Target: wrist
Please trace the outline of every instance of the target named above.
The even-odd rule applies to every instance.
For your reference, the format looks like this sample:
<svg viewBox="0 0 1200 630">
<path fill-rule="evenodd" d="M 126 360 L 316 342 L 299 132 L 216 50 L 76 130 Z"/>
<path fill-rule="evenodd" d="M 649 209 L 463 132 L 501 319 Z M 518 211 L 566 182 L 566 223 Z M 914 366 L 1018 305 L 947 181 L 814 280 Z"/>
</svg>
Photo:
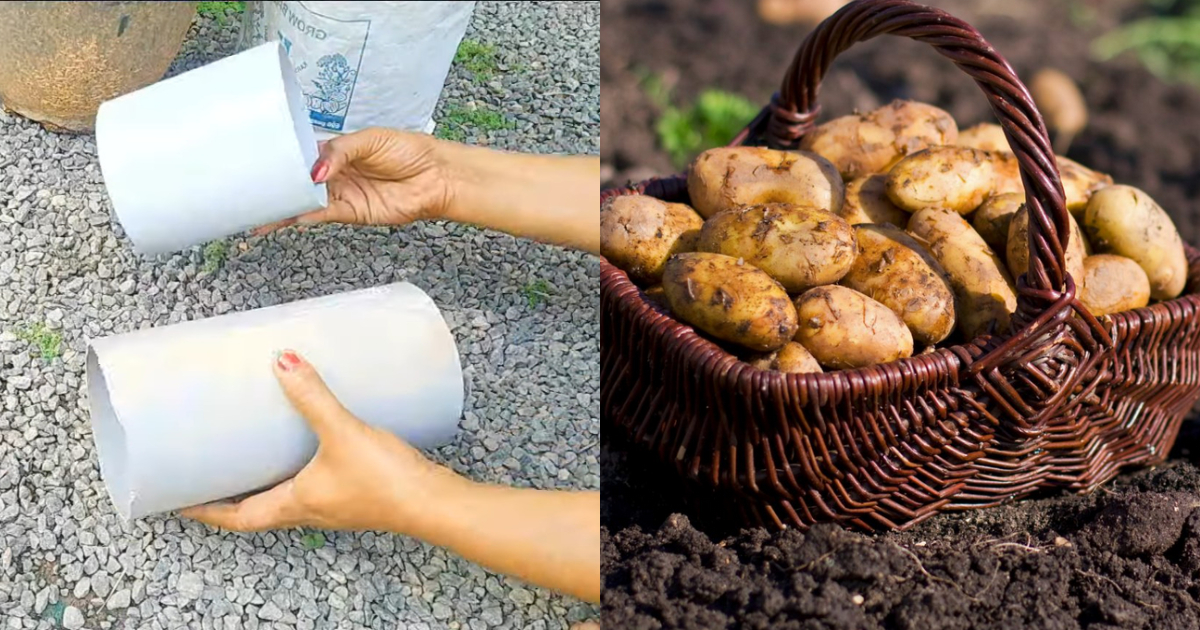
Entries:
<svg viewBox="0 0 1200 630">
<path fill-rule="evenodd" d="M 390 513 L 394 516 L 387 529 L 395 533 L 414 537 L 433 545 L 442 546 L 444 534 L 455 527 L 457 516 L 454 507 L 475 483 L 445 466 L 428 461 L 428 469 L 421 475 L 406 481 L 395 489 Z"/>
</svg>

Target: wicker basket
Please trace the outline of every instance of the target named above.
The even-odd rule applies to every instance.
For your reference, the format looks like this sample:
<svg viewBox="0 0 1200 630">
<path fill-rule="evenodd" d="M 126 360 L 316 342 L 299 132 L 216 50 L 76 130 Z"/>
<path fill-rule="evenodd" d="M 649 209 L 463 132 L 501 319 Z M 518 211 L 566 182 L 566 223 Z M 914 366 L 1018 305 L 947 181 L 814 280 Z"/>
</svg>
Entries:
<svg viewBox="0 0 1200 630">
<path fill-rule="evenodd" d="M 929 44 L 975 79 L 989 101 L 1019 161 L 1030 215 L 1030 271 L 1017 280 L 1018 304 L 1010 336 L 988 336 L 890 364 L 819 374 L 783 374 L 755 369 L 657 307 L 621 270 L 604 261 L 601 266 L 602 406 L 604 423 L 625 433 L 715 499 L 739 505 L 750 522 L 781 528 L 829 520 L 868 529 L 907 528 L 938 512 L 993 506 L 1048 488 L 1088 492 L 1128 467 L 1162 462 L 1176 437 L 1183 418 L 1200 396 L 1200 283 L 1200 252 L 1188 246 L 1189 281 L 1183 297 L 1097 319 L 1077 300 L 1075 283 L 1063 272 L 1068 220 L 1061 183 L 1041 115 L 1009 64 L 970 25 L 939 10 L 903 0 L 856 0 L 825 21 L 806 40 L 789 69 L 781 90 L 734 142 L 792 149 L 818 118 L 817 93 L 833 58 L 855 43 L 883 34 L 906 36 Z M 643 194 L 671 201 L 688 202 L 685 176 L 673 176 L 600 193 L 602 201 L 614 195 Z"/>
</svg>

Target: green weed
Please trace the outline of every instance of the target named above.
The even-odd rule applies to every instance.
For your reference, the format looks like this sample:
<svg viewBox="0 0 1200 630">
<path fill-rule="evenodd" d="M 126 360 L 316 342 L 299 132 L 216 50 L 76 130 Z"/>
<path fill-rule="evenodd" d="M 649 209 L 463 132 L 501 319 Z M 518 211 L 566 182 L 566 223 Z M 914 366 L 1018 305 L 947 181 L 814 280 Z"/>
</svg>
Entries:
<svg viewBox="0 0 1200 630">
<path fill-rule="evenodd" d="M 245 1 L 235 1 L 222 2 L 220 1 L 207 1 L 198 3 L 197 10 L 198 13 L 207 17 L 214 18 L 220 25 L 224 26 L 227 21 L 227 11 L 232 10 L 234 14 L 239 14 L 245 11 Z"/>
<path fill-rule="evenodd" d="M 223 266 L 228 256 L 228 243 L 224 240 L 218 240 L 208 243 L 203 250 L 203 260 L 204 258 L 203 271 L 210 273 L 214 273 Z"/>
<path fill-rule="evenodd" d="M 544 279 L 539 279 L 523 287 L 523 292 L 526 298 L 529 308 L 535 308 L 549 298 L 550 285 Z"/>
<path fill-rule="evenodd" d="M 18 332 L 16 336 L 21 340 L 34 345 L 38 350 L 42 359 L 47 362 L 54 360 L 60 356 L 62 339 L 61 333 L 51 330 L 40 322 Z"/>
<path fill-rule="evenodd" d="M 760 107 L 742 96 L 724 91 L 712 89 L 702 92 L 693 104 L 681 108 L 672 103 L 671 90 L 667 87 L 660 76 L 650 73 L 643 73 L 641 84 L 647 96 L 662 112 L 656 124 L 656 132 L 661 146 L 668 154 L 677 167 L 682 168 L 697 154 L 710 148 L 727 144 L 760 112 Z"/>
<path fill-rule="evenodd" d="M 455 54 L 454 62 L 462 66 L 471 73 L 474 80 L 478 83 L 485 82 L 494 76 L 498 69 L 494 46 L 469 39 L 463 39 Z"/>
<path fill-rule="evenodd" d="M 1200 0 L 1154 0 L 1148 3 L 1154 10 L 1150 15 L 1133 21 L 1094 40 L 1091 47 L 1093 56 L 1100 61 L 1107 61 L 1129 51 L 1133 53 L 1142 65 L 1163 80 L 1200 83 Z"/>
<path fill-rule="evenodd" d="M 435 131 L 435 135 L 442 138 L 458 142 L 465 140 L 468 129 L 474 129 L 486 132 L 514 128 L 513 123 L 505 118 L 502 113 L 483 108 L 471 109 L 455 106 L 450 106 Z"/>
<path fill-rule="evenodd" d="M 324 534 L 318 531 L 312 531 L 304 534 L 301 538 L 301 545 L 308 550 L 313 550 L 323 548 L 327 542 Z"/>
</svg>

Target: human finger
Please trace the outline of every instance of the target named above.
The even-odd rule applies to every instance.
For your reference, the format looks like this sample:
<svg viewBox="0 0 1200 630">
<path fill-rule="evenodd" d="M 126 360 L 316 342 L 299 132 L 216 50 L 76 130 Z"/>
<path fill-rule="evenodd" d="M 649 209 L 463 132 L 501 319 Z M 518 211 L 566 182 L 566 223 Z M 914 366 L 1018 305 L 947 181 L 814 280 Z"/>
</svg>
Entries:
<svg viewBox="0 0 1200 630">
<path fill-rule="evenodd" d="M 284 350 L 275 362 L 274 371 L 285 395 L 293 406 L 304 418 L 319 439 L 324 440 L 338 431 L 361 422 L 350 413 L 340 402 L 317 372 L 314 367 L 293 350 Z"/>
<path fill-rule="evenodd" d="M 288 480 L 270 489 L 235 502 L 221 501 L 195 506 L 180 510 L 180 515 L 215 527 L 232 531 L 249 532 L 280 528 L 290 526 L 296 521 L 298 516 L 293 491 L 293 480 Z"/>
</svg>

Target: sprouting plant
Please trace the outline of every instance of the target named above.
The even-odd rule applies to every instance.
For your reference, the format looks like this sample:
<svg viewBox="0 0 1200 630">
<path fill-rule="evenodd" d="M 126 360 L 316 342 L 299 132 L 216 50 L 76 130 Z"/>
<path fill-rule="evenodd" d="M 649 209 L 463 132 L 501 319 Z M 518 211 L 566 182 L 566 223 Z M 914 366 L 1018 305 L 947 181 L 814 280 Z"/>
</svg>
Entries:
<svg viewBox="0 0 1200 630">
<path fill-rule="evenodd" d="M 203 250 L 203 257 L 204 261 L 203 268 L 205 272 L 212 273 L 221 268 L 226 260 L 228 255 L 228 243 L 224 240 L 218 240 L 208 243 Z"/>
<path fill-rule="evenodd" d="M 643 73 L 642 88 L 652 102 L 663 111 L 655 126 L 660 145 L 668 154 L 677 167 L 682 168 L 695 155 L 707 149 L 726 144 L 758 114 L 760 107 L 742 96 L 733 93 L 712 89 L 702 92 L 692 105 L 680 108 L 671 103 L 671 91 L 665 84 L 660 76 L 650 73 Z"/>
<path fill-rule="evenodd" d="M 1156 0 L 1150 3 L 1156 12 L 1149 16 L 1135 20 L 1096 39 L 1092 44 L 1092 55 L 1103 62 L 1126 52 L 1133 52 L 1146 68 L 1163 80 L 1200 83 L 1200 0 Z"/>
<path fill-rule="evenodd" d="M 318 531 L 311 531 L 302 535 L 300 540 L 301 544 L 305 549 L 312 550 L 323 548 L 327 542 L 324 534 Z"/>
<path fill-rule="evenodd" d="M 549 297 L 550 285 L 542 278 L 528 284 L 523 287 L 523 292 L 527 300 L 529 308 L 535 308 Z"/>
<path fill-rule="evenodd" d="M 435 131 L 435 135 L 444 139 L 460 142 L 466 138 L 468 128 L 483 131 L 494 131 L 514 128 L 513 123 L 507 119 L 502 113 L 484 108 L 468 108 L 457 106 L 452 106 L 447 108 L 445 115 Z"/>
<path fill-rule="evenodd" d="M 219 25 L 225 26 L 227 19 L 227 11 L 232 10 L 234 14 L 242 13 L 245 8 L 245 1 L 206 1 L 198 3 L 197 12 L 204 16 L 216 19 Z"/>
<path fill-rule="evenodd" d="M 462 66 L 471 73 L 475 81 L 481 83 L 490 79 L 496 72 L 498 68 L 495 56 L 494 46 L 469 39 L 463 39 L 455 54 L 454 62 Z"/>
<path fill-rule="evenodd" d="M 21 340 L 34 345 L 38 350 L 41 357 L 44 361 L 49 362 L 60 356 L 62 339 L 61 333 L 52 330 L 40 322 L 18 332 L 17 337 Z"/>
</svg>

